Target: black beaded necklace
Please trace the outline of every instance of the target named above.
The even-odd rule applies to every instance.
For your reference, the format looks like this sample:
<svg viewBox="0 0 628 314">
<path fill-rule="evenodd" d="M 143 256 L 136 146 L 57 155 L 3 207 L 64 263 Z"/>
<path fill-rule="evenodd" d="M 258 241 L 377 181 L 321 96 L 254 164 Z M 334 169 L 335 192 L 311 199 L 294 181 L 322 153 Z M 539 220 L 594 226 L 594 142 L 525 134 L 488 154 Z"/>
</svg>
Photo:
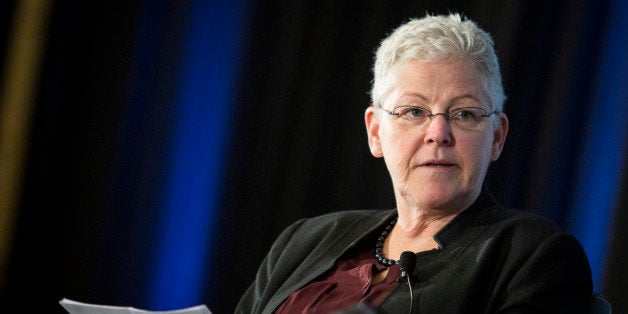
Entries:
<svg viewBox="0 0 628 314">
<path fill-rule="evenodd" d="M 388 267 L 393 266 L 398 261 L 385 258 L 382 251 L 384 244 L 385 240 L 392 230 L 398 219 L 398 217 L 394 217 L 390 222 L 378 238 L 375 247 L 375 257 L 379 264 Z"/>
</svg>

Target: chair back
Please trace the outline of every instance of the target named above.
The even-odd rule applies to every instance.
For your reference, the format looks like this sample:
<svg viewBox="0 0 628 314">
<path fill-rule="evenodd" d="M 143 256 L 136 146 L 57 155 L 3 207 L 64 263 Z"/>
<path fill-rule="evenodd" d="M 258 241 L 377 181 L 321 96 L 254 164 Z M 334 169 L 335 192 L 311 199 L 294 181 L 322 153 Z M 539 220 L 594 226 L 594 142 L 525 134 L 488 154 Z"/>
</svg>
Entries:
<svg viewBox="0 0 628 314">
<path fill-rule="evenodd" d="M 591 302 L 591 306 L 590 313 L 593 314 L 610 314 L 612 313 L 612 309 L 611 305 L 609 301 L 606 297 L 601 294 L 597 293 L 592 294 Z"/>
</svg>

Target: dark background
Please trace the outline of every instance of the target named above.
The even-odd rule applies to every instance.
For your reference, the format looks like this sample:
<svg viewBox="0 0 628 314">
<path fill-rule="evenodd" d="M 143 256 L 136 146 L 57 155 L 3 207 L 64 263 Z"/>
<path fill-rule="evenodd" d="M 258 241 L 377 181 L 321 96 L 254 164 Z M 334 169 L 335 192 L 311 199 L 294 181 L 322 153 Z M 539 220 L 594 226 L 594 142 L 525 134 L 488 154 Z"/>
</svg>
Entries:
<svg viewBox="0 0 628 314">
<path fill-rule="evenodd" d="M 573 199 L 577 199 L 578 173 L 587 136 L 586 118 L 596 111 L 596 78 L 604 49 L 609 17 L 620 1 L 253 1 L 247 2 L 228 137 L 226 143 L 222 183 L 212 245 L 207 248 L 212 261 L 204 275 L 203 300 L 214 313 L 232 312 L 238 299 L 251 281 L 268 247 L 283 228 L 300 218 L 343 209 L 394 207 L 390 180 L 383 162 L 369 155 L 362 114 L 369 104 L 372 55 L 378 44 L 391 30 L 408 19 L 430 13 L 462 12 L 493 35 L 508 98 L 504 108 L 510 119 L 510 131 L 503 156 L 491 166 L 486 185 L 503 204 L 539 213 L 566 227 L 570 226 Z M 180 52 L 192 5 L 182 1 L 134 1 L 93 3 L 58 1 L 52 7 L 32 124 L 22 191 L 0 307 L 28 306 L 38 312 L 63 312 L 56 302 L 64 297 L 90 302 L 150 308 L 148 293 L 152 251 L 159 224 L 158 197 L 170 161 L 167 157 L 175 107 L 175 85 L 180 75 Z M 608 248 L 596 289 L 608 295 L 617 313 L 628 308 L 626 238 L 627 208 L 626 157 L 622 157 L 616 195 L 606 242 L 598 245 Z M 6 44 L 16 1 L 2 4 L 1 41 Z M 594 143 L 626 148 L 626 134 L 605 134 Z M 160 23 L 146 23 L 146 14 L 160 14 Z"/>
</svg>

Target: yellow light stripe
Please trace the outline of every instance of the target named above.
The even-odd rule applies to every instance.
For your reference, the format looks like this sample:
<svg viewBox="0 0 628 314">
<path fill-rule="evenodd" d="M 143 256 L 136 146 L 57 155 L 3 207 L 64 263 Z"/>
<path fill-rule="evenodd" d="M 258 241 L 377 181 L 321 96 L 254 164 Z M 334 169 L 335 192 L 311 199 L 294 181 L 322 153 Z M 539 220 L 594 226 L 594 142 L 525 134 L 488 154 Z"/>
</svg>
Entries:
<svg viewBox="0 0 628 314">
<path fill-rule="evenodd" d="M 22 0 L 17 2 L 11 26 L 11 31 L 7 47 L 6 56 L 0 89 L 0 295 L 4 295 L 5 286 L 6 270 L 12 247 L 12 243 L 21 192 L 26 155 L 30 133 L 32 114 L 40 71 L 40 67 L 42 52 L 47 35 L 47 23 L 53 0 Z"/>
</svg>

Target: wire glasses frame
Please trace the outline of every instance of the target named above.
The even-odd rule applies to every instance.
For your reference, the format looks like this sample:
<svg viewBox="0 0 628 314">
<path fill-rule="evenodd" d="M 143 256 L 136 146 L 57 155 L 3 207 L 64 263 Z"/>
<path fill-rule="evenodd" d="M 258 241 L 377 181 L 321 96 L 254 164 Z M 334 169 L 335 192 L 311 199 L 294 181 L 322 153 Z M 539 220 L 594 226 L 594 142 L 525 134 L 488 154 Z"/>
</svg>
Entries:
<svg viewBox="0 0 628 314">
<path fill-rule="evenodd" d="M 396 121 L 402 124 L 421 126 L 426 125 L 428 121 L 431 121 L 433 117 L 440 115 L 444 117 L 446 121 L 452 121 L 453 125 L 461 129 L 468 130 L 477 130 L 484 118 L 489 117 L 494 114 L 500 113 L 500 111 L 496 111 L 488 112 L 484 109 L 477 107 L 465 107 L 452 109 L 447 113 L 433 113 L 428 109 L 417 106 L 399 106 L 390 111 L 381 107 L 377 107 L 388 114 L 390 116 L 395 116 L 397 117 Z"/>
</svg>

